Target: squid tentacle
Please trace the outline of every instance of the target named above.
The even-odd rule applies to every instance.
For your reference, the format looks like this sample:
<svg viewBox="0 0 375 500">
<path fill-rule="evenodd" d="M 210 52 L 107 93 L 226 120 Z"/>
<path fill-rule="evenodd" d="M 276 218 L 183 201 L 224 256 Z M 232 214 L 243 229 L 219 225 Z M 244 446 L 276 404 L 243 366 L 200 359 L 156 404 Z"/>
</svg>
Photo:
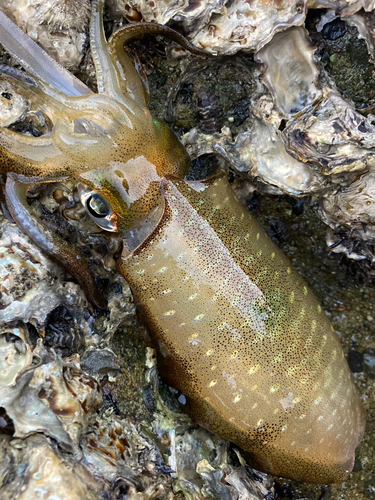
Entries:
<svg viewBox="0 0 375 500">
<path fill-rule="evenodd" d="M 75 249 L 64 240 L 51 231 L 47 226 L 31 213 L 26 198 L 30 185 L 19 182 L 8 175 L 6 183 L 5 192 L 7 207 L 11 215 L 14 220 L 24 233 L 28 235 L 41 249 L 65 268 L 72 276 L 76 277 L 86 296 L 95 307 L 104 308 L 104 304 L 95 283 L 94 279 L 87 262 Z"/>
<path fill-rule="evenodd" d="M 96 71 L 98 91 L 99 94 L 104 94 L 121 103 L 124 101 L 124 97 L 116 69 L 114 66 L 112 58 L 106 39 L 102 20 L 104 4 L 104 0 L 95 0 L 92 4 L 92 10 L 90 28 L 90 34 L 91 50 Z M 132 72 L 134 74 L 129 77 L 135 86 L 139 85 L 139 78 L 133 66 Z M 135 95 L 137 101 L 141 103 L 138 99 L 138 95 Z"/>
<path fill-rule="evenodd" d="M 118 73 L 118 80 L 123 95 L 129 95 L 132 99 L 147 105 L 149 100 L 148 86 L 145 82 L 144 78 L 138 72 L 132 58 L 128 55 L 124 46 L 129 42 L 147 35 L 160 35 L 168 38 L 174 41 L 187 50 L 195 55 L 212 57 L 212 55 L 203 50 L 198 48 L 193 45 L 184 37 L 179 33 L 169 27 L 146 22 L 134 23 L 125 26 L 116 31 L 109 39 L 108 44 L 114 65 Z"/>
<path fill-rule="evenodd" d="M 146 35 L 160 35 L 170 38 L 192 53 L 201 56 L 212 56 L 205 51 L 196 47 L 189 42 L 179 33 L 169 27 L 145 22 L 128 24 L 113 33 L 107 44 L 102 23 L 104 0 L 97 0 L 93 2 L 90 32 L 91 47 L 97 75 L 98 92 L 105 94 L 122 103 L 124 102 L 124 96 L 129 98 L 141 106 L 146 106 L 148 102 L 148 88 L 136 68 L 133 60 L 124 49 L 124 45 L 133 40 L 141 38 Z"/>
<path fill-rule="evenodd" d="M 34 41 L 26 34 L 0 10 L 0 37 L 1 43 L 10 54 L 29 72 L 35 76 L 47 82 L 68 95 L 78 95 L 88 94 L 93 93 L 87 86 L 59 64 L 50 56 Z"/>
</svg>

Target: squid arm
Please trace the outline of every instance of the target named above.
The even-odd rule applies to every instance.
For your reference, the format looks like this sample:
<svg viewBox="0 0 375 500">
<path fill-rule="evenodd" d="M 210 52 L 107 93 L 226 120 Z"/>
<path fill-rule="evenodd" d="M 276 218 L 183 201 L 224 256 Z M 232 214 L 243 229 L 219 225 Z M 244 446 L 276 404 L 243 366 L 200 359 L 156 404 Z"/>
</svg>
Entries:
<svg viewBox="0 0 375 500">
<path fill-rule="evenodd" d="M 124 96 L 130 98 L 140 105 L 146 106 L 148 102 L 148 90 L 141 77 L 137 71 L 133 60 L 124 49 L 124 45 L 133 40 L 141 38 L 146 35 L 160 35 L 172 39 L 184 48 L 199 56 L 212 56 L 205 51 L 196 47 L 187 41 L 181 34 L 166 26 L 145 22 L 129 24 L 119 29 L 112 35 L 107 44 L 102 23 L 104 0 L 94 0 L 93 7 L 90 36 L 91 42 L 91 47 L 97 75 L 99 93 L 103 93 L 122 103 Z"/>
<path fill-rule="evenodd" d="M 21 65 L 28 72 L 50 84 L 68 95 L 80 95 L 93 93 L 88 87 L 59 64 L 50 56 L 34 41 L 26 34 L 0 10 L 0 42 L 4 47 Z"/>
<path fill-rule="evenodd" d="M 87 262 L 75 249 L 64 240 L 51 231 L 50 229 L 30 212 L 30 208 L 27 202 L 27 194 L 30 184 L 20 182 L 8 175 L 6 182 L 5 193 L 6 201 L 8 210 L 13 219 L 24 233 L 28 235 L 43 251 L 65 268 L 70 275 L 76 277 L 86 296 L 91 303 L 96 307 L 103 309 L 104 304 L 95 283 Z M 31 180 L 35 182 L 35 178 Z M 42 182 L 46 182 L 43 178 Z"/>
</svg>

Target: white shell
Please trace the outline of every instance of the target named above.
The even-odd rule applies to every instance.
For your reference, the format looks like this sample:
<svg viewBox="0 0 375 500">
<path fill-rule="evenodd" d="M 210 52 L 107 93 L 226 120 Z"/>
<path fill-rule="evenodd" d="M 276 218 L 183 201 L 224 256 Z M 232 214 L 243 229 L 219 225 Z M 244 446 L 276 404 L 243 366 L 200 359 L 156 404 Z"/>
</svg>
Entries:
<svg viewBox="0 0 375 500">
<path fill-rule="evenodd" d="M 7 127 L 17 121 L 22 119 L 23 117 L 30 108 L 28 101 L 25 97 L 15 92 L 10 82 L 3 78 L 0 82 L 0 127 Z"/>
<path fill-rule="evenodd" d="M 335 93 L 326 91 L 322 100 L 295 118 L 289 121 L 283 132 L 284 139 L 289 149 L 295 153 L 302 161 L 314 161 L 320 163 L 323 174 L 328 175 L 357 171 L 375 167 L 375 126 L 365 117 L 357 112 L 352 105 Z"/>
<path fill-rule="evenodd" d="M 75 458 L 66 454 L 61 454 L 58 446 L 54 446 L 42 435 L 34 435 L 22 440 L 15 439 L 9 443 L 3 439 L 0 443 L 0 459 L 4 457 L 4 473 L 11 473 L 12 481 L 3 481 L 1 489 L 1 497 L 5 499 L 34 500 L 45 498 L 57 500 L 98 500 L 100 492 L 104 489 L 104 483 L 90 475 L 85 467 Z"/>
<path fill-rule="evenodd" d="M 34 353 L 40 360 L 39 364 L 30 367 L 19 374 L 16 385 L 0 387 L 0 399 L 4 408 L 14 424 L 16 437 L 24 437 L 34 433 L 41 432 L 55 439 L 68 450 L 78 452 L 78 447 L 81 436 L 86 430 L 93 416 L 92 411 L 97 409 L 102 403 L 100 388 L 95 381 L 72 364 L 57 360 L 53 360 L 38 341 L 38 346 Z"/>
<path fill-rule="evenodd" d="M 307 38 L 307 31 L 301 27 L 294 27 L 275 35 L 271 41 L 257 53 L 256 60 L 264 65 L 265 69 L 262 77 L 265 84 L 272 94 L 277 108 L 283 116 L 288 118 L 304 109 L 321 96 L 322 92 L 318 89 L 316 84 L 319 72 L 313 58 L 314 53 L 316 49 Z"/>
<path fill-rule="evenodd" d="M 24 370 L 31 365 L 33 356 L 30 347 L 26 341 L 24 328 L 20 327 L 9 328 L 9 327 L 2 330 L 0 334 L 0 388 L 6 386 L 11 386 L 15 385 L 17 377 Z"/>
<path fill-rule="evenodd" d="M 298 161 L 286 151 L 285 146 L 277 130 L 273 127 L 259 120 L 255 119 L 251 131 L 239 135 L 236 140 L 236 143 L 240 157 L 246 161 L 248 165 L 252 165 L 250 172 L 251 176 L 258 177 L 264 181 L 279 188 L 282 192 L 294 195 L 299 195 L 314 192 L 323 188 L 323 177 L 313 169 L 312 165 Z"/>
<path fill-rule="evenodd" d="M 214 54 L 227 55 L 234 54 L 240 50 L 251 51 L 257 51 L 273 37 L 276 32 L 281 31 L 288 26 L 297 26 L 303 24 L 305 18 L 307 0 L 286 0 L 282 2 L 267 2 L 263 0 L 255 0 L 251 2 L 243 0 L 214 0 L 193 2 L 186 0 L 171 0 L 167 1 L 153 0 L 123 0 L 117 1 L 111 0 L 117 10 L 130 19 L 135 19 L 135 13 L 139 13 L 143 20 L 165 24 L 172 20 L 182 22 L 184 34 L 196 45 Z"/>
<path fill-rule="evenodd" d="M 375 236 L 375 170 L 357 175 L 349 186 L 340 188 L 326 196 L 322 201 L 322 209 L 325 213 L 325 222 L 334 228 L 338 225 L 345 225 L 353 227 L 361 238 L 365 240 L 372 240 Z"/>
<path fill-rule="evenodd" d="M 26 33 L 57 61 L 69 70 L 77 70 L 83 56 L 89 21 L 89 2 L 85 0 L 0 0 L 0 9 Z"/>
<path fill-rule="evenodd" d="M 55 307 L 64 302 L 68 305 L 75 305 L 80 301 L 86 302 L 78 285 L 69 282 L 65 287 L 62 281 L 55 279 L 62 276 L 62 269 L 57 265 L 51 262 L 40 249 L 36 246 L 14 225 L 3 219 L 1 226 L 2 236 L 0 240 L 0 283 L 2 294 L 0 298 L 0 325 L 15 321 L 31 322 L 39 330 L 43 329 L 47 316 Z"/>
</svg>

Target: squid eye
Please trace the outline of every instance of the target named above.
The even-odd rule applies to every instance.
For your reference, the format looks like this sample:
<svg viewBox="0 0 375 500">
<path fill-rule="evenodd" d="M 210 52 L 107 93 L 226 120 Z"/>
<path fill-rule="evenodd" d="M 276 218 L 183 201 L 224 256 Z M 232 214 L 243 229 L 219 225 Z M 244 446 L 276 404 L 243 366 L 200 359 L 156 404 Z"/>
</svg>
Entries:
<svg viewBox="0 0 375 500">
<path fill-rule="evenodd" d="M 117 231 L 117 216 L 112 210 L 108 203 L 100 194 L 95 191 L 86 189 L 81 189 L 80 195 L 81 201 L 85 208 L 87 213 L 96 224 L 101 228 L 107 231 L 113 232 Z"/>
<path fill-rule="evenodd" d="M 87 199 L 86 204 L 86 208 L 89 214 L 95 218 L 103 218 L 109 215 L 111 211 L 109 206 L 105 200 L 97 193 L 94 193 Z"/>
</svg>

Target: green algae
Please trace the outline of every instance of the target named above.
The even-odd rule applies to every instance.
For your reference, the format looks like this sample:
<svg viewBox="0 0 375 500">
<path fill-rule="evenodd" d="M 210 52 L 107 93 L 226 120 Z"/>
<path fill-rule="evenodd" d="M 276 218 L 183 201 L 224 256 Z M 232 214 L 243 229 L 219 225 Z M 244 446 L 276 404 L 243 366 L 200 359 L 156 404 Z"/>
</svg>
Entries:
<svg viewBox="0 0 375 500">
<path fill-rule="evenodd" d="M 358 29 L 345 23 L 345 31 L 344 35 L 334 40 L 331 40 L 324 36 L 324 31 L 317 32 L 315 27 L 318 19 L 318 13 L 315 11 L 311 11 L 307 19 L 306 25 L 313 43 L 318 47 L 316 54 L 322 63 L 339 90 L 346 99 L 352 100 L 358 109 L 367 107 L 375 97 L 375 91 L 374 68 L 370 61 L 365 41 L 358 36 Z"/>
</svg>

